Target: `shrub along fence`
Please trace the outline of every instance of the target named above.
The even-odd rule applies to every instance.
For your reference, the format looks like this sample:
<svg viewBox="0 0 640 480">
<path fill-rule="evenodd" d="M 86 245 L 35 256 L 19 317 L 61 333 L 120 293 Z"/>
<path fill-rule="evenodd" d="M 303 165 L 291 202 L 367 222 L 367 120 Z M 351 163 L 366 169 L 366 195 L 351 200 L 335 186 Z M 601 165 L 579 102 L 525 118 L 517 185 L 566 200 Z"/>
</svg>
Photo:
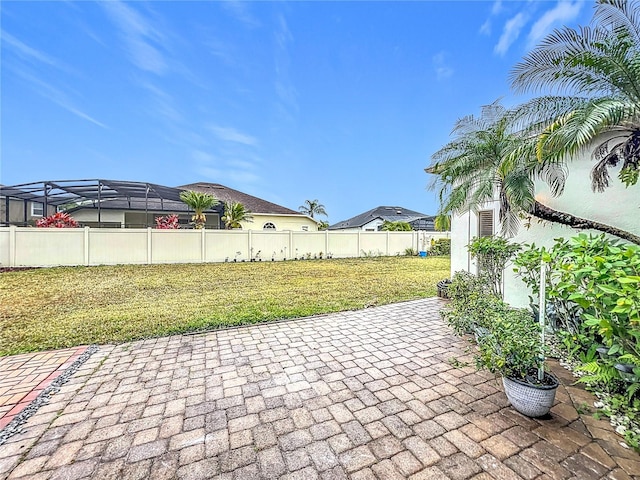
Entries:
<svg viewBox="0 0 640 480">
<path fill-rule="evenodd" d="M 347 232 L 325 231 L 318 232 L 227 230 L 186 230 L 81 228 L 35 228 L 10 226 L 0 228 L 0 267 L 34 266 L 187 263 L 259 261 L 278 261 L 305 258 L 339 258 L 369 256 L 388 256 L 403 255 L 408 248 L 415 251 L 428 249 L 432 239 L 449 238 L 449 232 Z"/>
</svg>

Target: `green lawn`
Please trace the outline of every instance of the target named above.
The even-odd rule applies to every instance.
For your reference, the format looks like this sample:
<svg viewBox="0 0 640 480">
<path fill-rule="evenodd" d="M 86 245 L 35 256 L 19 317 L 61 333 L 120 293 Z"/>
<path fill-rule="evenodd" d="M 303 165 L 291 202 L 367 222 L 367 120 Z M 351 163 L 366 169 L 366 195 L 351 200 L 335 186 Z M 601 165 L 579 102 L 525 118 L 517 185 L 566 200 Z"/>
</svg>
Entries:
<svg viewBox="0 0 640 480">
<path fill-rule="evenodd" d="M 96 343 L 109 343 L 276 319 L 291 318 L 352 309 L 432 296 L 436 295 L 436 282 L 449 276 L 449 258 L 382 257 L 374 258 L 248 263 L 50 268 L 0 273 L 0 356 L 4 355 Z"/>
</svg>

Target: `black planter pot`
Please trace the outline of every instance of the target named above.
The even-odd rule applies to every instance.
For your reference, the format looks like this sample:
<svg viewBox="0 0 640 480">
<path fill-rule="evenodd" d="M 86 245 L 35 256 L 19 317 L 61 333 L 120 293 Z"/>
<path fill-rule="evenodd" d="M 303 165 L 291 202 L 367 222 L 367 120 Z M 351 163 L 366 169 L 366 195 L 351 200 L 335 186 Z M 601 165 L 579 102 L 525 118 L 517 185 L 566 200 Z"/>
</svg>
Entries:
<svg viewBox="0 0 640 480">
<path fill-rule="evenodd" d="M 449 286 L 451 282 L 448 278 L 437 283 L 438 297 L 443 298 L 449 298 L 448 291 Z"/>
</svg>

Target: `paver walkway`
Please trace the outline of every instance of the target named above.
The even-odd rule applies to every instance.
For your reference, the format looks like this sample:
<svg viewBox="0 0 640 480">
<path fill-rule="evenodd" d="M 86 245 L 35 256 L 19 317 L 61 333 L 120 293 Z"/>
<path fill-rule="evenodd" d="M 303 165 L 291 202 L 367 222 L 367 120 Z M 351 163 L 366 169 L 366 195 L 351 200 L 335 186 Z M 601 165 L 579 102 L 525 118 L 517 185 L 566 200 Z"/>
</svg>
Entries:
<svg viewBox="0 0 640 480">
<path fill-rule="evenodd" d="M 605 438 L 611 431 L 606 422 L 579 415 L 571 403 L 571 395 L 583 395 L 561 386 L 551 418 L 532 421 L 512 411 L 494 378 L 462 363 L 470 361 L 467 342 L 452 335 L 438 315 L 438 299 L 428 299 L 363 310 L 188 336 L 173 336 L 102 348 L 87 361 L 53 399 L 27 422 L 26 430 L 0 447 L 0 477 L 39 479 L 145 479 L 244 479 L 271 478 L 294 479 L 540 479 L 628 479 L 640 472 L 639 456 L 619 445 L 617 437 Z"/>
<path fill-rule="evenodd" d="M 85 351 L 87 347 L 83 346 L 60 350 L 0 357 L 0 429 L 2 429 L 53 381 Z"/>
</svg>

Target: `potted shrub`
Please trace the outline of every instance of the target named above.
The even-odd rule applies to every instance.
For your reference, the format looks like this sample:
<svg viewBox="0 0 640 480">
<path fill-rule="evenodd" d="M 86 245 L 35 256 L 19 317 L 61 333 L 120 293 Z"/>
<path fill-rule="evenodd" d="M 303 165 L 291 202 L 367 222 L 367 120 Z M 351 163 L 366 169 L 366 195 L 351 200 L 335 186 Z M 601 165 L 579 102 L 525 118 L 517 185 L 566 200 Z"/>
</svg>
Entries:
<svg viewBox="0 0 640 480">
<path fill-rule="evenodd" d="M 506 396 L 515 409 L 526 416 L 537 417 L 547 414 L 553 405 L 559 381 L 551 373 L 544 371 L 544 345 L 541 340 L 541 328 L 528 310 L 502 308 L 487 327 L 490 333 L 479 339 L 476 361 L 478 367 L 502 376 Z"/>
</svg>

